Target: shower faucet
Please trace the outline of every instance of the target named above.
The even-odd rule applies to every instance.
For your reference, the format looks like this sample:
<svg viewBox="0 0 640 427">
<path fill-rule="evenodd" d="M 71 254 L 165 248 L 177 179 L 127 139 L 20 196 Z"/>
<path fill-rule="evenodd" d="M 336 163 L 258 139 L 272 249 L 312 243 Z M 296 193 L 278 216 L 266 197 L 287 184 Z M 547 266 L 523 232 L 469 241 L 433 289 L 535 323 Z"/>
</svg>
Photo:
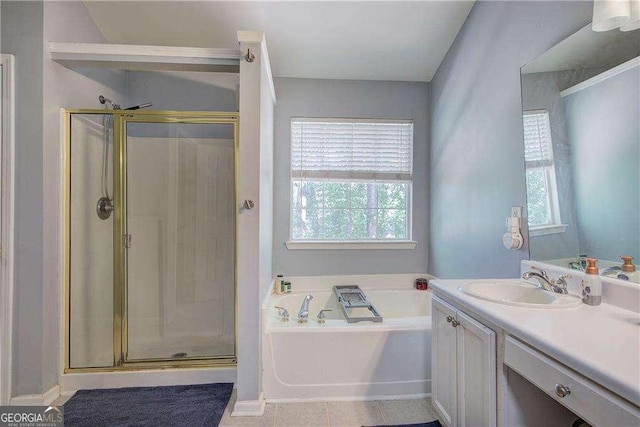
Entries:
<svg viewBox="0 0 640 427">
<path fill-rule="evenodd" d="M 106 103 L 110 104 L 112 109 L 115 110 L 123 110 L 120 104 L 117 104 L 110 99 L 105 97 L 101 94 L 98 99 L 100 103 L 104 105 Z M 150 102 L 145 102 L 147 103 L 144 103 L 125 108 L 123 109 L 125 110 L 135 110 L 152 107 L 150 106 L 154 105 Z"/>
<path fill-rule="evenodd" d="M 306 323 L 308 319 L 309 311 L 309 303 L 313 298 L 312 294 L 307 294 L 304 298 L 301 308 L 298 314 L 298 322 L 301 323 Z"/>
</svg>

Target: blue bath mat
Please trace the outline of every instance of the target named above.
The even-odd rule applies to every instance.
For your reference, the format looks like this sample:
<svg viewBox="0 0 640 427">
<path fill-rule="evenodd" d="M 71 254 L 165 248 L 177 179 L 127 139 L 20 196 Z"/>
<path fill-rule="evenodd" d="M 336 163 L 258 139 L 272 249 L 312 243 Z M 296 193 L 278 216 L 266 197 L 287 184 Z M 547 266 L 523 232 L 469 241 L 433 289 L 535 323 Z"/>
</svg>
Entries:
<svg viewBox="0 0 640 427">
<path fill-rule="evenodd" d="M 64 424 L 71 427 L 128 426 L 218 426 L 231 395 L 233 387 L 232 383 L 195 385 L 106 389 L 80 390 L 64 405 Z"/>
</svg>

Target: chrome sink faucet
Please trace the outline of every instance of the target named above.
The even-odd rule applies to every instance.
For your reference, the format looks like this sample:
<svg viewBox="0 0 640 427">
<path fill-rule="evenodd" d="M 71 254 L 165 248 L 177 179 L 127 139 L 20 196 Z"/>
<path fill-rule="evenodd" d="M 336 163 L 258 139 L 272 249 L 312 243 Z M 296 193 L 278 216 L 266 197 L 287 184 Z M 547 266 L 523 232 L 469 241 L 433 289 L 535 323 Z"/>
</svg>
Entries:
<svg viewBox="0 0 640 427">
<path fill-rule="evenodd" d="M 309 311 L 309 304 L 313 297 L 311 294 L 308 294 L 304 297 L 301 308 L 298 314 L 298 322 L 301 323 L 306 323 L 308 319 Z"/>
<path fill-rule="evenodd" d="M 532 266 L 530 271 L 528 271 L 522 274 L 522 278 L 526 280 L 535 279 L 538 283 L 538 287 L 539 287 L 550 292 L 559 293 L 567 293 L 566 285 L 566 281 L 571 275 L 565 275 L 561 276 L 558 280 L 558 285 L 554 279 L 550 279 L 545 271 L 538 267 Z"/>
</svg>

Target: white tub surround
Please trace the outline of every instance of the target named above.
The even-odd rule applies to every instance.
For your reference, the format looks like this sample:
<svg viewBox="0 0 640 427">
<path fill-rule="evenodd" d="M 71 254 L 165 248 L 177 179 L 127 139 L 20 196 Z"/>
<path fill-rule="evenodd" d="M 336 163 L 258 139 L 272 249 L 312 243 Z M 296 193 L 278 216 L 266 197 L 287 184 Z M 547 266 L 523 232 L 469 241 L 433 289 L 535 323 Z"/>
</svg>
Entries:
<svg viewBox="0 0 640 427">
<path fill-rule="evenodd" d="M 263 390 L 268 402 L 395 399 L 427 396 L 430 392 L 431 292 L 414 290 L 414 279 L 428 275 L 405 275 L 335 276 L 317 277 L 288 277 L 294 290 L 291 294 L 269 295 L 263 305 L 264 336 L 263 341 Z M 349 324 L 344 319 L 332 292 L 333 285 L 358 284 L 383 317 L 383 323 L 361 322 Z M 304 296 L 309 293 L 315 297 L 310 301 L 308 322 L 298 324 L 297 317 Z M 285 307 L 289 311 L 290 320 L 283 323 L 275 306 Z M 331 309 L 324 324 L 317 323 L 317 314 L 322 309 Z"/>
<path fill-rule="evenodd" d="M 553 392 L 545 391 L 559 402 L 595 425 L 604 424 L 590 410 L 606 414 L 605 406 L 613 401 L 619 405 L 617 411 L 640 421 L 640 336 L 638 326 L 640 322 L 640 288 L 636 284 L 634 292 L 628 286 L 616 287 L 616 283 L 609 286 L 609 295 L 600 306 L 589 306 L 585 304 L 572 308 L 549 310 L 509 306 L 479 299 L 462 292 L 457 288 L 470 280 L 437 280 L 430 285 L 435 295 L 477 319 L 492 325 L 498 337 L 497 343 L 498 383 L 504 366 L 530 366 L 544 359 L 544 363 L 538 366 L 553 366 L 561 376 L 566 373 L 574 377 L 575 391 L 569 400 L 553 396 Z M 507 392 L 498 384 L 498 425 L 506 422 L 507 415 L 500 412 L 501 405 L 506 406 Z M 618 292 L 626 296 L 625 309 L 611 303 L 621 300 L 616 297 Z M 580 413 L 580 408 L 567 403 L 572 399 L 588 408 L 585 413 Z M 595 390 L 596 395 L 603 397 L 601 401 L 584 397 Z M 535 385 L 535 380 L 522 370 L 515 369 Z M 576 282 L 569 282 L 569 293 L 577 291 Z M 531 351 L 521 351 L 513 342 L 519 342 Z M 578 387 L 587 384 L 582 395 Z M 523 270 L 529 270 L 529 265 L 523 263 Z M 548 271 L 553 278 L 559 275 Z M 530 355 L 541 355 L 537 359 Z M 608 418 L 610 424 L 615 418 Z M 530 362 L 525 361 L 530 356 Z"/>
</svg>

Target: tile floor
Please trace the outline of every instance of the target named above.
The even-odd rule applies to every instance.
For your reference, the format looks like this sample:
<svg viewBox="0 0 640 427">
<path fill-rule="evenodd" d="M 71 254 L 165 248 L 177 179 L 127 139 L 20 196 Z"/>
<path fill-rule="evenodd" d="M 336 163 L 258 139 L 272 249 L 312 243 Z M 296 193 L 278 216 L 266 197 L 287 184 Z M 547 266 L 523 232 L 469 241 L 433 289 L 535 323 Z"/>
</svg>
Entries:
<svg viewBox="0 0 640 427">
<path fill-rule="evenodd" d="M 263 417 L 231 417 L 230 413 L 235 401 L 235 390 L 220 423 L 220 427 L 236 426 L 312 427 L 318 426 L 327 427 L 359 427 L 364 426 L 409 424 L 429 422 L 438 419 L 430 399 L 352 402 L 325 402 L 303 403 L 267 404 Z"/>
<path fill-rule="evenodd" d="M 428 422 L 439 419 L 429 399 L 352 402 L 324 402 L 302 403 L 267 404 L 263 416 L 259 417 L 231 417 L 230 413 L 236 398 L 235 389 L 220 424 L 221 427 L 235 426 L 276 427 L 312 427 L 316 426 L 329 427 L 354 427 L 384 425 L 397 425 Z M 57 405 L 62 405 L 72 396 L 61 396 L 52 404 Z"/>
</svg>

